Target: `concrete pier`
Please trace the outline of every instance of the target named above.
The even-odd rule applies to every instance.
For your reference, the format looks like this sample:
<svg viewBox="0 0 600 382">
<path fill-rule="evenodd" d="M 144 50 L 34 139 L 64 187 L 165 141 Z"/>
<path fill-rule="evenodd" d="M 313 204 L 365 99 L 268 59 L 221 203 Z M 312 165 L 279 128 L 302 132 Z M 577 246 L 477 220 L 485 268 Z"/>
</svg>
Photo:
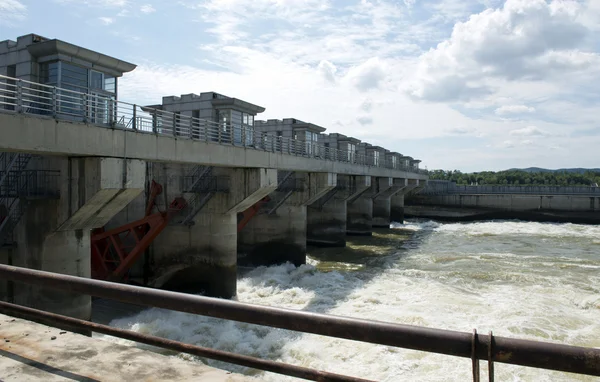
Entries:
<svg viewBox="0 0 600 382">
<path fill-rule="evenodd" d="M 393 195 L 390 199 L 390 219 L 392 222 L 403 223 L 405 216 L 405 196 L 410 192 L 419 187 L 419 179 L 404 179 L 400 180 L 396 180 L 398 185 L 403 185 L 399 192 Z"/>
<path fill-rule="evenodd" d="M 344 247 L 346 244 L 346 217 L 347 213 L 346 206 L 346 198 L 345 191 L 331 191 L 336 193 L 323 203 L 316 202 L 310 205 L 307 209 L 307 243 L 311 245 L 335 247 Z"/>
<path fill-rule="evenodd" d="M 60 171 L 61 198 L 57 200 L 29 200 L 25 212 L 15 229 L 15 234 L 18 247 L 11 250 L 9 262 L 17 266 L 83 277 L 91 277 L 90 258 L 90 230 L 105 225 L 112 217 L 143 191 L 145 176 L 145 165 L 143 161 L 112 158 L 65 158 L 47 158 L 44 164 Z M 89 319 L 91 315 L 91 297 L 50 290 L 43 288 L 15 283 L 9 292 L 13 295 L 3 297 L 16 303 L 81 319 Z"/>
<path fill-rule="evenodd" d="M 372 187 L 371 191 L 373 200 L 373 227 L 385 228 L 389 228 L 391 221 L 391 198 L 405 188 L 405 179 L 381 178 L 377 178 L 376 182 Z"/>
<path fill-rule="evenodd" d="M 354 235 L 368 236 L 372 235 L 373 213 L 373 202 L 371 195 L 368 191 L 371 187 L 371 176 L 356 176 L 350 178 L 350 186 L 353 194 L 347 200 L 347 208 L 346 226 L 347 234 Z"/>
<path fill-rule="evenodd" d="M 307 227 L 307 205 L 313 204 L 336 186 L 336 174 L 324 173 L 294 173 L 285 180 L 278 190 L 270 194 L 271 199 L 238 235 L 238 242 L 241 251 L 245 255 L 239 259 L 240 264 L 254 266 L 280 264 L 288 261 L 298 266 L 306 263 Z"/>
<path fill-rule="evenodd" d="M 184 291 L 202 292 L 209 296 L 229 298 L 236 294 L 237 267 L 237 213 L 242 212 L 272 192 L 277 186 L 276 169 L 249 169 L 213 168 L 214 182 L 226 182 L 227 190 L 220 191 L 209 188 L 192 192 L 184 192 L 181 182 L 182 177 L 190 173 L 189 166 L 172 164 L 156 165 L 153 171 L 157 179 L 165 179 L 166 200 L 169 201 L 183 194 L 190 205 L 155 239 L 150 250 L 152 261 L 150 268 L 152 276 L 150 284 L 155 287 Z M 182 220 L 191 213 L 196 204 L 201 202 L 205 198 L 209 199 L 189 223 L 183 224 Z"/>
<path fill-rule="evenodd" d="M 390 218 L 391 222 L 402 223 L 404 222 L 404 192 L 400 191 L 395 195 L 390 198 Z"/>
</svg>

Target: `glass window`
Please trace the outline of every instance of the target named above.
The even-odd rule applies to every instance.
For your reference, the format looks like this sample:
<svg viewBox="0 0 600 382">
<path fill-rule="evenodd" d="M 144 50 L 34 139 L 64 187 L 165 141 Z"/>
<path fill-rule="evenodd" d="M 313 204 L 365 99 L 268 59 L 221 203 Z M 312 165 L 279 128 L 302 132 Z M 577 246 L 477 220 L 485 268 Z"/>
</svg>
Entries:
<svg viewBox="0 0 600 382">
<path fill-rule="evenodd" d="M 348 143 L 348 153 L 347 151 L 348 156 L 348 161 L 353 162 L 355 157 L 356 148 L 355 144 Z"/>
<path fill-rule="evenodd" d="M 374 163 L 372 163 L 376 166 L 380 165 L 379 164 L 379 154 L 381 154 L 377 151 L 374 151 L 373 153 Z"/>
<path fill-rule="evenodd" d="M 90 88 L 93 89 L 99 89 L 103 90 L 104 88 L 104 75 L 103 73 L 92 70 L 90 76 Z"/>
<path fill-rule="evenodd" d="M 40 65 L 40 82 L 44 84 L 57 85 L 58 81 L 58 61 L 53 62 L 45 63 Z"/>
<path fill-rule="evenodd" d="M 116 93 L 117 80 L 114 76 L 105 75 L 104 78 L 104 90 L 111 93 Z"/>
<path fill-rule="evenodd" d="M 396 156 L 392 156 L 391 158 L 392 160 L 392 164 L 393 168 L 396 168 L 397 166 L 397 158 Z"/>
<path fill-rule="evenodd" d="M 252 126 L 254 125 L 254 116 L 250 114 L 246 113 L 242 113 L 242 124 Z"/>
<path fill-rule="evenodd" d="M 78 91 L 83 92 L 87 92 L 88 88 L 88 73 L 87 69 L 70 64 L 71 63 L 61 62 L 61 82 L 60 87 L 66 87 L 62 85 L 71 85 L 67 88 Z"/>
</svg>

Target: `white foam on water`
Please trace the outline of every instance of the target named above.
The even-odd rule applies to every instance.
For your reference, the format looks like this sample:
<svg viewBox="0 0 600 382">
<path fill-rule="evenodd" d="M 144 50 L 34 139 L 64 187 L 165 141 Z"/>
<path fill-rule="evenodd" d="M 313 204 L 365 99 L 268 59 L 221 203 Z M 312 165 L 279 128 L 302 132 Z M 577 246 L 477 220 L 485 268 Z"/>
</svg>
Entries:
<svg viewBox="0 0 600 382">
<path fill-rule="evenodd" d="M 561 238 L 588 238 L 593 241 L 600 236 L 600 226 L 592 225 L 582 225 L 567 223 L 543 223 L 518 221 L 491 221 L 456 224 L 441 224 L 436 227 L 436 231 L 443 232 L 450 232 L 459 233 L 472 236 L 490 235 L 501 236 L 514 235 Z"/>
<path fill-rule="evenodd" d="M 290 264 L 254 269 L 238 280 L 238 300 L 243 302 L 397 323 L 471 332 L 474 327 L 481 334 L 493 330 L 495 335 L 533 339 L 600 348 L 600 276 L 596 270 L 600 265 L 600 255 L 577 256 L 578 251 L 586 254 L 591 244 L 590 238 L 599 233 L 599 228 L 566 224 L 558 225 L 508 221 L 461 224 L 444 224 L 429 222 L 414 222 L 394 227 L 413 232 L 417 245 L 390 257 L 376 269 L 322 272 L 317 269 L 318 261 L 310 259 L 309 264 L 296 268 Z M 218 349 L 381 381 L 470 381 L 471 364 L 469 359 L 412 351 L 257 326 L 156 309 L 149 309 L 133 317 L 113 321 L 111 325 Z M 592 378 L 496 363 L 496 380 L 521 381 L 592 381 Z M 567 255 L 545 255 L 547 248 L 571 233 L 580 239 L 580 245 Z M 525 236 L 540 247 L 534 254 L 526 253 L 518 246 L 510 247 L 512 235 Z M 478 250 L 471 232 L 490 233 L 482 250 Z M 285 381 L 294 379 L 268 373 L 259 373 L 257 379 L 268 381 Z M 248 369 L 203 359 L 206 363 L 238 372 L 248 372 Z M 496 244 L 509 251 L 490 251 Z M 482 362 L 482 378 L 486 378 L 486 365 Z M 452 247 L 444 246 L 452 238 Z"/>
</svg>

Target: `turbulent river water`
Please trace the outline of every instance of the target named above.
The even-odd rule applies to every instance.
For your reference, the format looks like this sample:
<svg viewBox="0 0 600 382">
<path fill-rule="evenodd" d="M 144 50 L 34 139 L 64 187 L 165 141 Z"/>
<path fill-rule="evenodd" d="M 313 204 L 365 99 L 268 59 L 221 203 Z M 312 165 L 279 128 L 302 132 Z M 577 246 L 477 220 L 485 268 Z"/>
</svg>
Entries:
<svg viewBox="0 0 600 382">
<path fill-rule="evenodd" d="M 504 221 L 461 223 L 438 223 L 430 221 L 409 221 L 405 224 L 392 224 L 393 229 L 375 231 L 373 237 L 349 238 L 348 248 L 309 249 L 308 264 L 297 268 L 288 264 L 250 270 L 239 276 L 237 300 L 245 302 L 368 319 L 471 332 L 474 327 L 482 334 L 492 329 L 495 335 L 532 339 L 600 348 L 600 226 Z M 190 343 L 283 362 L 381 381 L 470 381 L 471 360 L 342 340 L 149 308 L 131 317 L 112 320 L 111 325 Z M 591 381 L 595 378 L 496 363 L 496 381 Z M 213 366 L 256 376 L 259 381 L 291 381 L 295 379 L 204 359 L 196 360 Z M 482 362 L 482 377 L 486 377 L 486 364 Z"/>
</svg>

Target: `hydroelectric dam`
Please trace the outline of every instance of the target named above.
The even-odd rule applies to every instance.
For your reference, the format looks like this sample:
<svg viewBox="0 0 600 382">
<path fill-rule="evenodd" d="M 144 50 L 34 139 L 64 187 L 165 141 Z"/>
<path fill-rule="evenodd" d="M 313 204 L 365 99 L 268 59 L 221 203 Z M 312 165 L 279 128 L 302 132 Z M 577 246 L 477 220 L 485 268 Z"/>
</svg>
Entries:
<svg viewBox="0 0 600 382">
<path fill-rule="evenodd" d="M 531 373 L 574 373 L 600 377 L 600 353 L 593 335 L 564 344 L 547 342 L 548 337 L 564 339 L 563 333 L 540 336 L 538 328 L 520 325 L 511 304 L 500 303 L 507 289 L 495 288 L 506 281 L 495 266 L 511 267 L 504 254 L 487 265 L 479 252 L 499 243 L 484 243 L 473 256 L 467 227 L 440 226 L 433 222 L 400 224 L 404 230 L 389 230 L 405 220 L 405 199 L 418 194 L 428 185 L 428 172 L 420 168 L 420 160 L 342 134 L 326 132 L 324 127 L 295 118 L 257 120 L 264 107 L 212 91 L 163 97 L 160 103 L 143 106 L 118 99 L 119 80 L 136 68 L 134 64 L 60 40 L 31 34 L 0 42 L 0 336 L 0 379 L 9 381 L 126 380 L 280 381 L 282 376 L 318 381 L 359 381 L 408 379 L 419 380 L 433 372 L 465 381 L 465 376 L 510 379 L 505 369 L 494 372 L 497 363 L 524 366 Z M 108 323 L 93 319 L 93 304 L 109 300 L 123 304 L 135 315 Z M 564 315 L 572 322 L 587 322 L 597 303 L 586 294 L 583 313 Z M 587 267 L 575 274 L 584 286 L 572 285 L 568 297 L 590 293 Z M 512 325 L 498 335 L 481 311 L 493 313 Z M 594 258 L 580 259 L 577 252 L 556 265 L 595 267 Z M 465 309 L 460 325 L 445 321 L 458 305 Z M 353 272 L 318 271 L 328 261 Z M 549 277 L 555 286 L 564 269 L 534 280 L 539 284 Z M 307 258 L 307 245 L 326 251 Z M 451 277 L 459 287 L 441 283 Z M 240 277 L 242 265 L 252 270 Z M 461 253 L 444 253 L 447 246 Z"/>
</svg>

